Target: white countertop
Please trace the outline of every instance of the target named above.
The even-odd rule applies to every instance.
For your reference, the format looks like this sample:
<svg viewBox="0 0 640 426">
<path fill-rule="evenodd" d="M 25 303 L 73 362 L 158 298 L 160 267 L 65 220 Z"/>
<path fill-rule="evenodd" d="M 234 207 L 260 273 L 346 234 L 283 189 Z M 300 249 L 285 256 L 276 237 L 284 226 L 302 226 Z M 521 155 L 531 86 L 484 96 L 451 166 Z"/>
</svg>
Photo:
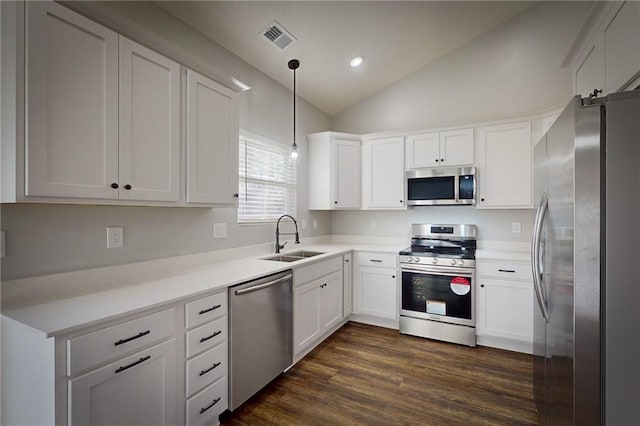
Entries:
<svg viewBox="0 0 640 426">
<path fill-rule="evenodd" d="M 132 314 L 177 302 L 285 270 L 298 268 L 355 250 L 362 251 L 397 252 L 405 246 L 370 244 L 352 244 L 327 242 L 293 247 L 283 253 L 305 250 L 323 252 L 324 254 L 290 263 L 262 259 L 275 254 L 263 253 L 234 260 L 221 260 L 202 265 L 193 266 L 182 257 L 162 259 L 117 267 L 109 267 L 23 279 L 16 282 L 3 283 L 3 290 L 7 285 L 22 286 L 33 293 L 50 283 L 64 283 L 69 287 L 78 289 L 77 295 L 69 294 L 62 298 L 52 298 L 40 297 L 37 303 L 30 303 L 18 298 L 12 301 L 3 301 L 2 315 L 31 327 L 50 337 L 67 333 L 124 315 Z M 148 273 L 149 279 L 140 278 L 141 274 L 154 268 L 161 260 L 165 265 L 166 274 Z M 109 278 L 120 268 L 129 269 L 128 273 L 119 273 L 117 280 Z M 96 282 L 95 291 L 87 290 L 86 282 Z M 174 263 L 173 267 L 166 267 L 166 263 Z"/>
</svg>

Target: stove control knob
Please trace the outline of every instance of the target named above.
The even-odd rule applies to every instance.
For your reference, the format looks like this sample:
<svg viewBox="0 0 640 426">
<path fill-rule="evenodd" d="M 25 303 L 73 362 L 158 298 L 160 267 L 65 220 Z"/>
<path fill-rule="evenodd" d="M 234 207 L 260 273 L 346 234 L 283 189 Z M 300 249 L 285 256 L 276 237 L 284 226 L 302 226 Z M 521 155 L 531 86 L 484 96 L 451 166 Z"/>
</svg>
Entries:
<svg viewBox="0 0 640 426">
<path fill-rule="evenodd" d="M 407 260 L 409 263 L 413 262 L 413 258 L 409 256 L 408 255 Z"/>
<path fill-rule="evenodd" d="M 438 259 L 437 258 L 433 258 L 432 261 L 433 264 L 437 264 L 438 263 Z"/>
<path fill-rule="evenodd" d="M 453 267 L 454 266 L 456 265 L 456 261 L 455 259 L 451 259 L 450 263 Z"/>
<path fill-rule="evenodd" d="M 414 260 L 414 262 L 419 263 L 420 261 L 420 257 L 415 257 Z"/>
<path fill-rule="evenodd" d="M 459 266 L 464 266 L 464 260 L 459 260 L 458 263 Z"/>
</svg>

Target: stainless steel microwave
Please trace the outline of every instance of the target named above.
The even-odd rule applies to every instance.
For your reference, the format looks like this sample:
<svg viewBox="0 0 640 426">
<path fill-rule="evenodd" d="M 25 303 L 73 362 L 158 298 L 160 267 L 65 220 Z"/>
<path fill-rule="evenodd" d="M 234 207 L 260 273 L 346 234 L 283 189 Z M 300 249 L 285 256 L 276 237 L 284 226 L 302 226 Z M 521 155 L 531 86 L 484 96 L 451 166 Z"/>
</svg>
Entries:
<svg viewBox="0 0 640 426">
<path fill-rule="evenodd" d="M 406 172 L 407 182 L 407 205 L 412 206 L 437 205 L 476 205 L 476 167 L 463 167 L 461 168 L 429 168 L 412 170 Z"/>
</svg>

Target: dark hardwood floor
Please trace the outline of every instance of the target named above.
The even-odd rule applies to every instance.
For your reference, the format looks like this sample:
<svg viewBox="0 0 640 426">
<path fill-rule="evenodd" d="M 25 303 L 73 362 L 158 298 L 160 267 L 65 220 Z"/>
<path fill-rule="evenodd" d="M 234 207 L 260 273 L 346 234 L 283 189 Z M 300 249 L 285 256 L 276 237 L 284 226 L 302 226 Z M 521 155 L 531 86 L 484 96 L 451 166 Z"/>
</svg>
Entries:
<svg viewBox="0 0 640 426">
<path fill-rule="evenodd" d="M 532 388 L 532 356 L 484 347 L 472 348 L 399 334 L 397 330 L 392 330 L 349 322 L 287 372 L 275 380 L 233 413 L 227 413 L 221 417 L 221 425 L 495 425 L 537 425 Z"/>
</svg>

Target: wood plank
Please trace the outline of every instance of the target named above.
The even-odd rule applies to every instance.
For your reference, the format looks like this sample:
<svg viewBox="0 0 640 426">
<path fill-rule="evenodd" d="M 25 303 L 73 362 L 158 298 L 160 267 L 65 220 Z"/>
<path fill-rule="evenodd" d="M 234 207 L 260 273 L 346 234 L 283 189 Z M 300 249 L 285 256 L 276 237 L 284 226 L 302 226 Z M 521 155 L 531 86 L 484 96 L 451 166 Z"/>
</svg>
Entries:
<svg viewBox="0 0 640 426">
<path fill-rule="evenodd" d="M 233 413 L 225 413 L 221 418 L 221 425 L 416 425 L 537 425 L 537 420 L 532 386 L 532 372 L 533 360 L 530 355 L 483 347 L 472 348 L 426 339 L 403 335 L 394 330 L 349 322 L 321 344 L 285 374 L 276 379 Z"/>
</svg>

